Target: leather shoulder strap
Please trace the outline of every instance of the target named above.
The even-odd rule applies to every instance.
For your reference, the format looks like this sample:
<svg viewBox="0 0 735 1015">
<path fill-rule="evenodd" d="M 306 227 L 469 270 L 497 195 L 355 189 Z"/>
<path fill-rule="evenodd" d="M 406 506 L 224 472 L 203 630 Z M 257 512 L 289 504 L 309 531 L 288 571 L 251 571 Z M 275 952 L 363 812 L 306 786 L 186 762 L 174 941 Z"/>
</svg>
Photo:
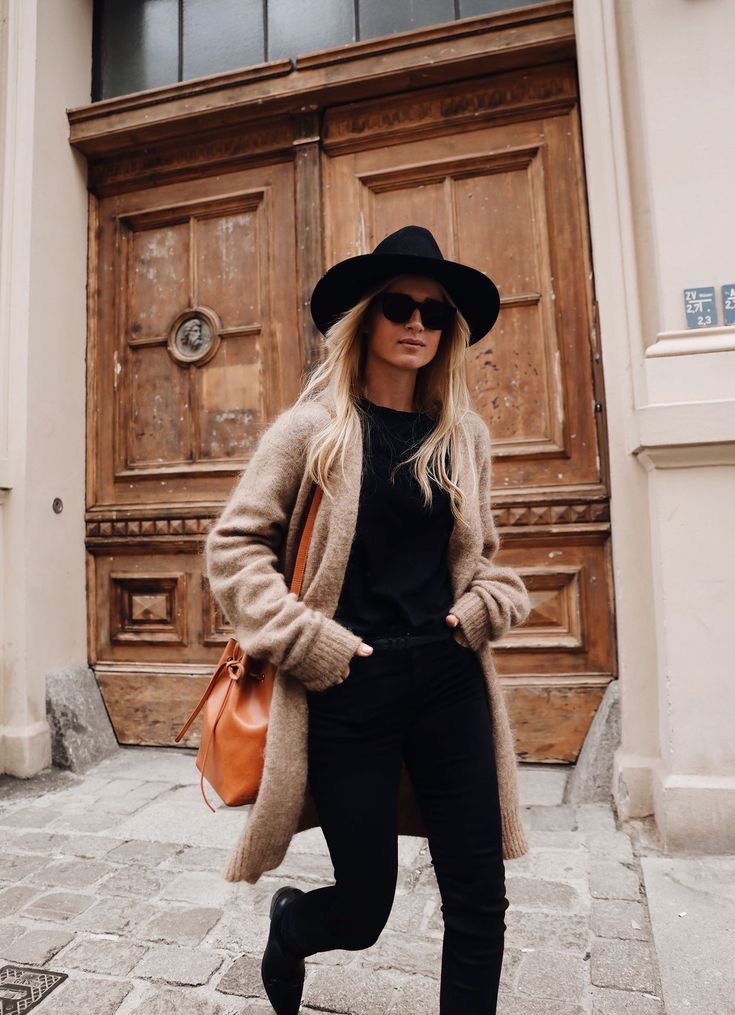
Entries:
<svg viewBox="0 0 735 1015">
<path fill-rule="evenodd" d="M 296 597 L 299 598 L 310 543 L 317 512 L 323 496 L 323 491 L 318 485 L 314 484 L 309 510 L 299 543 L 290 590 L 295 593 Z M 333 419 L 336 415 L 329 405 L 324 405 Z"/>
<path fill-rule="evenodd" d="M 301 536 L 292 578 L 290 590 L 299 598 L 310 543 L 317 512 L 323 493 L 322 488 L 315 484 L 313 490 L 308 515 Z"/>
</svg>

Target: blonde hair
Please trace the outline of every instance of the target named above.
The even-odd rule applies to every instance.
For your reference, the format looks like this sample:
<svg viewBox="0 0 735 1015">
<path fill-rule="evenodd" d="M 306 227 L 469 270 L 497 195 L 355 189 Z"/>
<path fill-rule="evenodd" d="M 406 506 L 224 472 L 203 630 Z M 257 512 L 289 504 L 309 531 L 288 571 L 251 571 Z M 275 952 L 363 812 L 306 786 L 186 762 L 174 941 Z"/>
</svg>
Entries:
<svg viewBox="0 0 735 1015">
<path fill-rule="evenodd" d="M 412 455 L 395 468 L 412 465 L 427 508 L 432 502 L 431 480 L 448 493 L 454 518 L 461 521 L 466 496 L 446 469 L 447 455 L 453 464 L 458 461 L 459 440 L 470 440 L 468 417 L 473 411 L 465 374 L 465 351 L 469 343 L 470 327 L 458 309 L 453 323 L 442 335 L 436 354 L 429 363 L 418 369 L 415 388 L 416 410 L 436 416 L 436 425 Z M 354 306 L 340 316 L 325 332 L 325 357 L 312 371 L 294 405 L 298 405 L 314 400 L 327 390 L 333 395 L 336 413 L 314 436 L 307 455 L 306 469 L 311 479 L 322 487 L 327 496 L 332 496 L 330 478 L 334 465 L 338 460 L 344 475 L 346 449 L 353 437 L 359 437 L 361 429 L 357 400 L 364 396 L 364 368 L 368 346 L 363 336 L 365 318 L 373 299 L 389 285 L 391 278 L 370 289 Z M 473 456 L 470 456 L 473 482 L 476 488 L 477 478 Z M 456 306 L 444 287 L 440 286 L 447 301 Z"/>
</svg>

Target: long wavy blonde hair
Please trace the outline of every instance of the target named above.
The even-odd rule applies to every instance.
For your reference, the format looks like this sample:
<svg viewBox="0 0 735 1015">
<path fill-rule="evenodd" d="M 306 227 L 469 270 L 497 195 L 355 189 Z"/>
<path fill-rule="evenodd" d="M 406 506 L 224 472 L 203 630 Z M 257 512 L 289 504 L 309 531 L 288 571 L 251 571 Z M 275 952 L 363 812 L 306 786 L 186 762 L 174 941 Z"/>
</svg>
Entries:
<svg viewBox="0 0 735 1015">
<path fill-rule="evenodd" d="M 432 504 L 432 480 L 448 493 L 454 518 L 461 522 L 466 493 L 455 482 L 445 463 L 458 461 L 459 440 L 469 441 L 468 417 L 473 411 L 465 373 L 465 352 L 469 343 L 470 327 L 458 309 L 453 323 L 442 335 L 436 354 L 429 363 L 418 369 L 414 395 L 415 409 L 436 417 L 436 425 L 412 455 L 395 467 L 412 466 L 427 508 Z M 350 309 L 338 318 L 326 331 L 325 356 L 312 371 L 294 405 L 316 400 L 323 393 L 332 392 L 336 414 L 313 436 L 307 456 L 306 467 L 311 479 L 322 487 L 327 496 L 332 496 L 330 480 L 334 466 L 338 461 L 344 475 L 346 449 L 353 436 L 358 436 L 362 429 L 358 399 L 364 396 L 364 370 L 367 357 L 367 334 L 365 330 L 365 318 L 374 298 L 390 284 L 391 278 L 372 288 Z M 470 456 L 474 489 L 477 485 L 474 456 Z M 456 306 L 444 287 L 440 286 L 445 299 Z"/>
</svg>

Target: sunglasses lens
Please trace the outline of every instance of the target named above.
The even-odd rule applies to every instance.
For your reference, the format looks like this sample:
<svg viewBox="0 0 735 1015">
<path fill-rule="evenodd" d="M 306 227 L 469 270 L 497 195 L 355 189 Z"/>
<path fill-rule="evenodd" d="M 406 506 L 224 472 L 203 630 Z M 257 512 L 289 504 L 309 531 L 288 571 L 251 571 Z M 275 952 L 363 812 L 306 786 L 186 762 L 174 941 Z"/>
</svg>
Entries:
<svg viewBox="0 0 735 1015">
<path fill-rule="evenodd" d="M 441 330 L 451 322 L 454 316 L 454 307 L 441 301 L 427 300 L 421 306 L 421 316 L 425 327 L 431 330 Z"/>
<path fill-rule="evenodd" d="M 394 323 L 406 323 L 413 314 L 415 308 L 418 307 L 424 327 L 431 330 L 441 330 L 453 320 L 455 312 L 455 308 L 448 304 L 438 300 L 428 299 L 419 303 L 407 294 L 395 292 L 383 293 L 381 299 L 382 310 L 385 318 Z"/>
<path fill-rule="evenodd" d="M 412 315 L 414 310 L 415 304 L 412 298 L 406 294 L 400 293 L 386 293 L 382 295 L 382 308 L 384 316 L 390 321 L 394 323 L 405 323 Z"/>
</svg>

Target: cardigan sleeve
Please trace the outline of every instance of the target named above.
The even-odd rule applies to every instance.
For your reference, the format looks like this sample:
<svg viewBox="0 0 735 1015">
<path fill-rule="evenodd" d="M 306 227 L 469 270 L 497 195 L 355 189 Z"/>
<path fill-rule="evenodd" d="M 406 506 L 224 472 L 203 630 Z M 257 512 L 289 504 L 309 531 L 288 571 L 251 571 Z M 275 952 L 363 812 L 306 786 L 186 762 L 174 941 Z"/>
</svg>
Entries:
<svg viewBox="0 0 735 1015">
<path fill-rule="evenodd" d="M 499 537 L 491 510 L 491 449 L 490 434 L 484 421 L 480 418 L 479 489 L 483 547 L 474 575 L 467 590 L 448 611 L 458 617 L 462 632 L 469 646 L 477 651 L 487 640 L 496 641 L 503 637 L 511 627 L 521 624 L 529 615 L 531 606 L 526 587 L 517 572 L 508 567 L 501 567 L 493 563 L 499 547 Z"/>
<path fill-rule="evenodd" d="M 362 639 L 320 611 L 309 607 L 289 589 L 279 567 L 278 555 L 286 534 L 303 473 L 303 465 L 298 459 L 298 429 L 290 409 L 282 413 L 261 436 L 252 457 L 205 542 L 205 568 L 212 593 L 226 615 L 246 655 L 268 660 L 292 674 L 311 690 L 322 690 L 348 677 L 350 661 Z"/>
</svg>

